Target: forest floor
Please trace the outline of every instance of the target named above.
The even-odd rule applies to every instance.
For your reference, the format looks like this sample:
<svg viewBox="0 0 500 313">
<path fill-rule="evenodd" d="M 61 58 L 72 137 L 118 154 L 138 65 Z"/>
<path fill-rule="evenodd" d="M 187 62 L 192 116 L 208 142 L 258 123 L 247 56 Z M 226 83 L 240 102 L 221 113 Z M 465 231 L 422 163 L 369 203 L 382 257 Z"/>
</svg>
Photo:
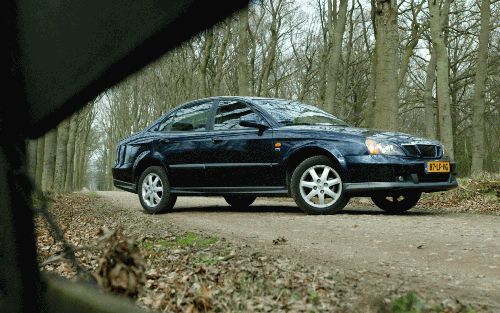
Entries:
<svg viewBox="0 0 500 313">
<path fill-rule="evenodd" d="M 124 236 L 133 238 L 143 259 L 144 279 L 135 279 L 132 287 L 137 289 L 136 302 L 141 307 L 172 312 L 396 312 L 500 312 L 500 206 L 497 199 L 480 200 L 469 197 L 462 198 L 452 197 L 454 205 L 441 204 L 439 195 L 424 198 L 421 205 L 404 215 L 385 215 L 365 199 L 354 201 L 340 214 L 327 216 L 305 216 L 290 199 L 259 199 L 248 209 L 229 208 L 222 198 L 179 198 L 173 213 L 159 215 L 148 215 L 143 213 L 136 195 L 123 192 L 89 192 L 58 196 L 50 209 L 64 228 L 66 239 L 78 248 L 77 257 L 84 268 L 93 273 L 102 272 L 104 248 L 95 249 L 103 230 L 121 228 Z M 39 217 L 37 221 L 38 249 L 40 264 L 61 250 L 61 245 L 53 240 L 45 223 Z M 69 277 L 75 277 L 75 270 L 66 262 L 47 262 L 42 269 Z M 463 204 L 475 209 L 466 209 Z"/>
</svg>

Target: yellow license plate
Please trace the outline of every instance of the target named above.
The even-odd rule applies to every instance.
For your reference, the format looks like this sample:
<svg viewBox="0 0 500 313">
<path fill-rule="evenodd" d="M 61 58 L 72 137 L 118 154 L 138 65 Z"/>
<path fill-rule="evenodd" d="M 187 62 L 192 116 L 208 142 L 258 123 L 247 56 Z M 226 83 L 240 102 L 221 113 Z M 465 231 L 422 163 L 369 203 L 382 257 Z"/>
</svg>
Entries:
<svg viewBox="0 0 500 313">
<path fill-rule="evenodd" d="M 449 173 L 450 171 L 450 164 L 449 162 L 439 161 L 430 161 L 432 162 L 427 162 L 425 166 L 425 172 L 428 173 Z"/>
</svg>

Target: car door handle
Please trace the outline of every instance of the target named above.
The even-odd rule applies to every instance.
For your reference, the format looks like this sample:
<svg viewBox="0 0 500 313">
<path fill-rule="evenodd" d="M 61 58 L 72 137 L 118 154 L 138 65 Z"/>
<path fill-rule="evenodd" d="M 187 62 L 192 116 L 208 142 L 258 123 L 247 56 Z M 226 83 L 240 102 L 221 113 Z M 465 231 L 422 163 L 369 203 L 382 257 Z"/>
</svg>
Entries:
<svg viewBox="0 0 500 313">
<path fill-rule="evenodd" d="M 217 143 L 221 143 L 223 140 L 220 138 L 213 138 L 211 139 L 212 143 L 216 144 Z"/>
</svg>

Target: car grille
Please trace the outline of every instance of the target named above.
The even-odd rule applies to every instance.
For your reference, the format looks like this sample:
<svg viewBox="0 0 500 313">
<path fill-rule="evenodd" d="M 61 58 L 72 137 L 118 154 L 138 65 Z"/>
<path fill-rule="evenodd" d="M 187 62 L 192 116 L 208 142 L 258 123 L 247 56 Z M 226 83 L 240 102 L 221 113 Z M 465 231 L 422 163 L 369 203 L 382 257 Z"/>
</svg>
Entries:
<svg viewBox="0 0 500 313">
<path fill-rule="evenodd" d="M 404 144 L 402 145 L 405 150 L 406 150 L 408 155 L 416 157 L 425 158 L 441 158 L 443 154 L 442 148 L 440 145 L 424 144 Z"/>
</svg>

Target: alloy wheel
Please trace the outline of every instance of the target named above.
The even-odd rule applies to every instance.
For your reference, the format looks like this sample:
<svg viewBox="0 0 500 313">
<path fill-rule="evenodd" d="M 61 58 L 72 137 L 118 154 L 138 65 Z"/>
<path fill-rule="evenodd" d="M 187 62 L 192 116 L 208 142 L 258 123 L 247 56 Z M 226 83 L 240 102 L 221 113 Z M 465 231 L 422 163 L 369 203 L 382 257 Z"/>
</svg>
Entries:
<svg viewBox="0 0 500 313">
<path fill-rule="evenodd" d="M 332 167 L 325 165 L 316 165 L 307 169 L 301 176 L 299 184 L 300 194 L 306 203 L 316 208 L 325 208 L 333 204 L 340 198 L 342 191 L 342 182 L 340 176 Z"/>
<path fill-rule="evenodd" d="M 142 186 L 142 197 L 144 201 L 148 206 L 153 207 L 157 206 L 160 202 L 162 198 L 163 194 L 163 184 L 161 178 L 155 173 L 150 173 L 144 178 Z"/>
</svg>

